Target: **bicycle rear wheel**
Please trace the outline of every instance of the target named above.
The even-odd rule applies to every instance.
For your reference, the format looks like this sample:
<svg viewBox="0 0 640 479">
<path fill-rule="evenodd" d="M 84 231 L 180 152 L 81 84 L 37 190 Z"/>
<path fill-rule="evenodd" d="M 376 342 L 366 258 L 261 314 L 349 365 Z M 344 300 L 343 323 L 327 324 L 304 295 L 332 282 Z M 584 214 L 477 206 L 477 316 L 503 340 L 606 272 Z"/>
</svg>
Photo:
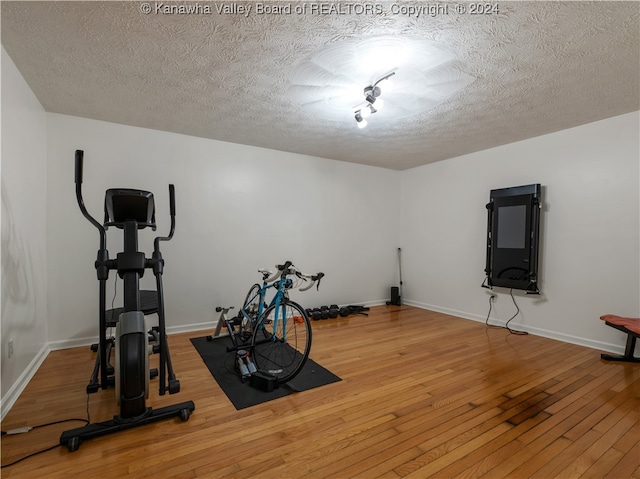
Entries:
<svg viewBox="0 0 640 479">
<path fill-rule="evenodd" d="M 276 377 L 279 384 L 287 383 L 299 373 L 307 359 L 311 348 L 312 332 L 311 325 L 307 315 L 303 308 L 295 302 L 286 300 L 277 307 L 272 305 L 264 311 L 254 332 L 252 342 L 253 360 L 257 368 Z"/>
</svg>

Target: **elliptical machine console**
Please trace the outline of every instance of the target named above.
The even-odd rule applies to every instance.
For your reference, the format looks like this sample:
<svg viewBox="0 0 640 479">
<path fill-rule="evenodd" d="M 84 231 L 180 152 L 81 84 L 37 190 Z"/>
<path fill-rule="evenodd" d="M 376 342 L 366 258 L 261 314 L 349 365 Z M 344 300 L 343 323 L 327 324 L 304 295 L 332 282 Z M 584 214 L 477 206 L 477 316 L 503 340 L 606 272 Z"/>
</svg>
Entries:
<svg viewBox="0 0 640 479">
<path fill-rule="evenodd" d="M 86 392 L 95 392 L 99 388 L 106 389 L 110 383 L 108 361 L 108 341 L 106 337 L 106 285 L 110 270 L 115 270 L 123 280 L 124 308 L 117 321 L 115 341 L 115 385 L 117 402 L 121 413 L 109 421 L 91 424 L 84 427 L 66 431 L 60 436 L 60 444 L 67 446 L 70 451 L 77 450 L 83 440 L 177 416 L 186 421 L 195 407 L 194 402 L 189 401 L 155 410 L 145 405 L 149 395 L 149 344 L 144 322 L 144 313 L 141 309 L 139 281 L 146 269 L 152 269 L 156 279 L 158 325 L 156 333 L 158 345 L 153 349 L 159 351 L 159 395 L 179 393 L 180 384 L 174 373 L 167 343 L 162 282 L 164 262 L 159 247 L 161 241 L 168 241 L 173 237 L 175 226 L 175 193 L 173 184 L 169 186 L 171 226 L 169 236 L 155 238 L 152 258 L 146 258 L 143 252 L 138 251 L 138 230 L 150 227 L 155 231 L 155 206 L 152 192 L 134 189 L 108 189 L 105 195 L 105 214 L 104 225 L 100 223 L 87 212 L 82 196 L 83 150 L 75 150 L 75 165 L 76 198 L 82 214 L 99 231 L 100 243 L 95 266 L 99 283 L 99 336 L 97 365 Z M 106 244 L 106 230 L 112 226 L 123 230 L 124 238 L 123 251 L 117 254 L 116 259 L 110 259 Z"/>
</svg>

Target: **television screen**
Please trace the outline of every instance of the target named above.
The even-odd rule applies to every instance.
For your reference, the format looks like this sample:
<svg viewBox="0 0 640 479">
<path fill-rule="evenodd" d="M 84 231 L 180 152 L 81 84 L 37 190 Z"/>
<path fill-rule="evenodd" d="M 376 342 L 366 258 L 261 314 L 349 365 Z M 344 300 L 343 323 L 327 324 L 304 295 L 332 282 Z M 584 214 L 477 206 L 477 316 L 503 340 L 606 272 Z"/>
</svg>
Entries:
<svg viewBox="0 0 640 479">
<path fill-rule="evenodd" d="M 539 293 L 538 284 L 538 275 L 539 211 L 541 202 L 541 188 L 539 184 L 529 185 L 491 190 L 490 201 L 487 205 L 488 214 L 486 276 L 485 282 L 488 287 L 503 287 L 524 290 L 530 293 Z"/>
<path fill-rule="evenodd" d="M 503 206 L 498 208 L 497 213 L 497 221 L 500 227 L 497 231 L 497 248 L 502 248 L 521 249 L 525 248 L 526 234 L 526 205 L 515 205 L 513 206 Z"/>
</svg>

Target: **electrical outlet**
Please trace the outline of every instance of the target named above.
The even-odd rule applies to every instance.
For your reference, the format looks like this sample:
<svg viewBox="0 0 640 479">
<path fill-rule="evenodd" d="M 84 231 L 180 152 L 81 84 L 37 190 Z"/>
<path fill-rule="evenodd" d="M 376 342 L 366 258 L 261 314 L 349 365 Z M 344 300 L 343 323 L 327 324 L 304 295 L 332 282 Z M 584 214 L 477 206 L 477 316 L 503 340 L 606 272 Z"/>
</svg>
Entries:
<svg viewBox="0 0 640 479">
<path fill-rule="evenodd" d="M 497 300 L 497 296 L 494 294 L 493 293 L 490 297 L 490 301 L 493 302 L 495 302 Z"/>
<path fill-rule="evenodd" d="M 13 340 L 9 340 L 8 343 L 8 358 L 12 358 L 12 357 L 14 354 L 14 344 Z"/>
</svg>

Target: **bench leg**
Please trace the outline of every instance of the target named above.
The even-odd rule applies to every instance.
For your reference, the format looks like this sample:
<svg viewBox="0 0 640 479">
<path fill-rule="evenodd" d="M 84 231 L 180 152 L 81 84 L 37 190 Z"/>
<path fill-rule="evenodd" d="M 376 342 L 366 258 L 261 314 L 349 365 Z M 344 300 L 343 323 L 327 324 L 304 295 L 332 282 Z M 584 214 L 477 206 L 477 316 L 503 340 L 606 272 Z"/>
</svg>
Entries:
<svg viewBox="0 0 640 479">
<path fill-rule="evenodd" d="M 605 360 L 612 361 L 623 361 L 627 362 L 640 363 L 640 357 L 634 357 L 635 348 L 636 344 L 636 337 L 630 334 L 628 334 L 625 350 L 625 352 L 623 356 L 607 354 L 601 354 L 601 358 Z"/>
</svg>

